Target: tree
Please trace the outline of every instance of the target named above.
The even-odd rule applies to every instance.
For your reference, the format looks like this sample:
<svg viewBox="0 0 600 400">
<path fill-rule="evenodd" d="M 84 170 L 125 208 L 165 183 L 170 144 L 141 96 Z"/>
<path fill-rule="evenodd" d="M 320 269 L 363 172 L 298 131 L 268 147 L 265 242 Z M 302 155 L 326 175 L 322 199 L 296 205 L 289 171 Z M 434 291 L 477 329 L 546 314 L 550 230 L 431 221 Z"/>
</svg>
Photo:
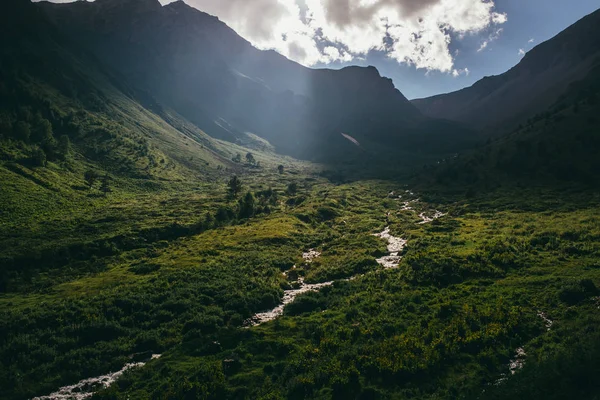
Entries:
<svg viewBox="0 0 600 400">
<path fill-rule="evenodd" d="M 228 185 L 228 191 L 229 195 L 231 198 L 235 198 L 238 196 L 242 189 L 242 183 L 240 179 L 235 175 L 229 180 Z"/>
<path fill-rule="evenodd" d="M 106 196 L 108 192 L 112 191 L 111 190 L 109 184 L 110 176 L 109 178 L 108 174 L 105 174 L 102 179 L 101 184 L 100 190 L 104 193 L 104 196 Z"/>
<path fill-rule="evenodd" d="M 206 212 L 204 220 L 204 225 L 205 229 L 209 229 L 213 227 L 215 223 L 215 219 L 211 213 L 210 212 Z"/>
<path fill-rule="evenodd" d="M 284 166 L 282 165 L 280 165 L 277 167 L 279 174 L 283 174 L 284 172 Z"/>
<path fill-rule="evenodd" d="M 92 188 L 98 177 L 98 175 L 95 171 L 91 170 L 87 170 L 84 174 L 84 179 L 88 185 L 90 189 Z"/>
<path fill-rule="evenodd" d="M 39 148 L 37 148 L 33 151 L 32 158 L 34 165 L 42 167 L 46 166 L 47 162 L 47 159 L 46 154 L 43 149 Z"/>
<path fill-rule="evenodd" d="M 53 132 L 51 122 L 37 114 L 36 113 L 34 120 L 32 133 L 32 137 L 35 142 L 40 143 L 50 143 L 54 141 Z"/>
<path fill-rule="evenodd" d="M 235 215 L 233 209 L 232 211 L 230 207 L 224 206 L 220 206 L 217 211 L 215 215 L 215 219 L 218 224 L 221 224 L 228 221 L 232 220 L 234 216 Z"/>
<path fill-rule="evenodd" d="M 58 151 L 63 160 L 67 158 L 70 154 L 71 150 L 71 145 L 69 137 L 66 135 L 62 135 L 59 137 L 58 144 Z"/>
<path fill-rule="evenodd" d="M 239 153 L 237 153 L 235 157 L 232 158 L 233 161 L 237 163 L 240 163 L 241 161 L 241 154 Z"/>
<path fill-rule="evenodd" d="M 28 123 L 23 121 L 18 121 L 20 122 L 17 122 L 14 128 L 14 134 L 16 139 L 24 141 L 28 141 L 30 138 L 31 133 L 30 131 L 30 127 Z"/>
<path fill-rule="evenodd" d="M 0 137 L 6 137 L 11 136 L 11 134 L 13 130 L 13 125 L 10 116 L 4 113 L 0 113 Z"/>
<path fill-rule="evenodd" d="M 254 165 L 256 162 L 256 161 L 252 153 L 250 152 L 248 152 L 245 157 L 248 164 Z"/>
<path fill-rule="evenodd" d="M 238 213 L 239 218 L 248 218 L 252 217 L 255 213 L 256 201 L 254 196 L 251 192 L 247 192 L 245 196 L 238 201 L 239 206 Z"/>
<path fill-rule="evenodd" d="M 298 188 L 297 183 L 293 182 L 287 186 L 287 192 L 289 195 L 293 195 L 297 193 Z"/>
</svg>

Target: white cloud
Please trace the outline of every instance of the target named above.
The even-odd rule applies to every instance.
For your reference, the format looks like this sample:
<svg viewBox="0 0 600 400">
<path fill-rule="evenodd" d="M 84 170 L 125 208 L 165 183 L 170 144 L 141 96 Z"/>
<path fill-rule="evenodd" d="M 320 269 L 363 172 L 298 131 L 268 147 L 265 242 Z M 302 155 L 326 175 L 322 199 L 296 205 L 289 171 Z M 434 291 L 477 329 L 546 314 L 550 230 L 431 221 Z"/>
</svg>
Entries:
<svg viewBox="0 0 600 400">
<path fill-rule="evenodd" d="M 508 18 L 506 13 L 498 13 L 494 12 L 492 15 L 492 22 L 496 24 L 502 24 L 508 21 Z"/>
<path fill-rule="evenodd" d="M 323 50 L 323 55 L 327 62 L 331 62 L 340 61 L 347 62 L 352 61 L 353 58 L 352 55 L 345 51 L 333 46 L 326 46 Z"/>
<path fill-rule="evenodd" d="M 452 76 L 456 78 L 460 76 L 461 75 L 469 76 L 470 72 L 470 70 L 469 69 L 465 67 L 464 69 L 454 69 L 452 72 Z"/>
<path fill-rule="evenodd" d="M 452 37 L 484 31 L 507 21 L 507 15 L 496 12 L 493 0 L 184 0 L 189 4 L 203 11 L 217 16 L 256 46 L 263 49 L 273 49 L 294 60 L 309 66 L 320 62 L 349 61 L 365 56 L 371 50 L 384 51 L 391 59 L 423 69 L 453 73 L 454 60 L 449 48 Z"/>
<path fill-rule="evenodd" d="M 478 52 L 480 52 L 487 48 L 488 48 L 489 44 L 498 39 L 502 33 L 503 32 L 503 28 L 498 28 L 493 31 L 481 44 L 477 51 Z"/>
</svg>

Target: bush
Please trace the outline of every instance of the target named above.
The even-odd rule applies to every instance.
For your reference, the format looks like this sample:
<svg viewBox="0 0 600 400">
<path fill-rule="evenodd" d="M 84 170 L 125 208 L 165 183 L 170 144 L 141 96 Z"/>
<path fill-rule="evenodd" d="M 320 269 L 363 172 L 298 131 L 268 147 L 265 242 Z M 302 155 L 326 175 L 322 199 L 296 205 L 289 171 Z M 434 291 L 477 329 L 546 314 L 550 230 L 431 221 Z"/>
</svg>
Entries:
<svg viewBox="0 0 600 400">
<path fill-rule="evenodd" d="M 322 298 L 319 293 L 307 293 L 295 299 L 295 301 L 291 303 L 286 306 L 284 311 L 286 315 L 293 316 L 299 315 L 311 312 L 322 309 L 326 308 L 326 302 Z"/>
<path fill-rule="evenodd" d="M 588 279 L 585 279 L 578 282 L 572 282 L 567 284 L 563 286 L 559 292 L 559 298 L 561 301 L 570 305 L 575 305 L 579 303 L 592 296 L 597 295 L 598 289 L 592 281 Z"/>
<path fill-rule="evenodd" d="M 32 161 L 33 165 L 41 167 L 45 167 L 47 163 L 47 159 L 46 154 L 43 149 L 39 148 L 36 148 L 33 152 L 32 157 Z"/>
<path fill-rule="evenodd" d="M 317 210 L 317 215 L 320 220 L 324 221 L 328 221 L 333 219 L 338 216 L 338 212 L 334 209 L 330 207 L 319 207 Z"/>
</svg>

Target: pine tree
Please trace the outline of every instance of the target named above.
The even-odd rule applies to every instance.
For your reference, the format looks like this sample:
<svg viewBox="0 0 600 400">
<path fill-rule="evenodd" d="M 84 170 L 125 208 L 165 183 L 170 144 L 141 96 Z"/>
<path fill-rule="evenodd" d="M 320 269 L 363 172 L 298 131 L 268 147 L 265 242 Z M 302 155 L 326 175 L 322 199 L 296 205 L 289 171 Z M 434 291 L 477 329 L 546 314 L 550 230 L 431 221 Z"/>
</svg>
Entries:
<svg viewBox="0 0 600 400">
<path fill-rule="evenodd" d="M 26 122 L 22 121 L 20 121 L 15 124 L 14 129 L 14 135 L 16 139 L 21 140 L 25 142 L 29 141 L 31 133 L 30 129 L 30 125 Z"/>
<path fill-rule="evenodd" d="M 106 197 L 107 193 L 111 191 L 109 184 L 109 182 L 110 178 L 109 178 L 108 174 L 105 174 L 102 179 L 100 189 L 104 194 Z"/>
<path fill-rule="evenodd" d="M 286 191 L 288 195 L 294 195 L 297 193 L 298 187 L 297 183 L 293 182 L 289 184 Z"/>
<path fill-rule="evenodd" d="M 58 150 L 59 154 L 63 160 L 67 159 L 69 157 L 71 150 L 71 145 L 69 137 L 65 135 L 63 135 L 59 137 L 58 144 Z"/>
<path fill-rule="evenodd" d="M 239 205 L 238 214 L 239 218 L 249 218 L 255 215 L 256 207 L 256 201 L 254 196 L 251 192 L 247 192 L 245 196 L 239 200 L 238 205 Z"/>
<path fill-rule="evenodd" d="M 35 149 L 32 156 L 33 162 L 36 166 L 44 167 L 47 163 L 47 158 L 46 154 L 43 149 L 39 148 L 38 148 L 36 149 Z"/>
<path fill-rule="evenodd" d="M 84 179 L 90 189 L 92 188 L 98 177 L 98 175 L 95 171 L 91 170 L 87 170 L 84 174 Z"/>
<path fill-rule="evenodd" d="M 213 227 L 215 223 L 215 219 L 211 213 L 210 212 L 206 212 L 203 224 L 205 229 L 209 229 Z"/>
<path fill-rule="evenodd" d="M 235 175 L 229 180 L 228 185 L 228 193 L 231 198 L 235 198 L 238 196 L 242 189 L 242 183 L 240 179 Z"/>
</svg>

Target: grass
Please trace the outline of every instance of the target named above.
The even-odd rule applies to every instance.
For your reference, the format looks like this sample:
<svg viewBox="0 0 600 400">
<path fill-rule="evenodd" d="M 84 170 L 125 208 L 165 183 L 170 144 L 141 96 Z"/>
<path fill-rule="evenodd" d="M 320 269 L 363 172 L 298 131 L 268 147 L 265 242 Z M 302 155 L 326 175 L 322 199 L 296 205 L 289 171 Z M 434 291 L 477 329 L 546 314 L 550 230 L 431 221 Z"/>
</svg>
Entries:
<svg viewBox="0 0 600 400">
<path fill-rule="evenodd" d="M 0 298 L 5 314 L 3 360 L 19 346 L 24 346 L 36 368 L 26 360 L 11 360 L 11 372 L 18 364 L 29 386 L 13 386 L 17 375 L 4 375 L 7 398 L 20 398 L 51 391 L 60 385 L 106 371 L 126 362 L 125 354 L 141 351 L 165 352 L 165 357 L 127 375 L 100 398 L 181 397 L 192 392 L 202 396 L 292 398 L 296 397 L 331 398 L 349 396 L 349 389 L 364 396 L 428 398 L 465 395 L 501 377 L 517 347 L 524 346 L 532 360 L 565 348 L 574 336 L 582 334 L 585 318 L 595 318 L 587 300 L 573 305 L 564 303 L 560 297 L 567 284 L 585 279 L 600 282 L 597 265 L 600 235 L 600 217 L 594 204 L 574 207 L 570 203 L 553 210 L 536 211 L 537 196 L 496 212 L 486 198 L 442 204 L 417 204 L 417 212 L 400 210 L 401 202 L 386 197 L 389 191 L 402 186 L 386 181 L 361 181 L 335 186 L 318 176 L 251 172 L 243 178 L 248 188 L 274 186 L 283 196 L 274 212 L 238 224 L 164 240 L 100 258 L 102 270 L 67 276 L 61 281 L 49 276 L 50 287 L 7 293 Z M 89 223 L 113 237 L 114 230 L 132 233 L 147 227 L 191 223 L 223 202 L 224 188 L 218 185 L 204 191 L 178 191 L 178 197 L 162 192 L 120 198 L 118 193 L 96 201 L 109 203 Z M 323 251 L 320 260 L 298 270 L 310 283 L 367 274 L 298 298 L 282 318 L 249 330 L 240 326 L 253 313 L 274 306 L 287 284 L 280 272 L 301 261 L 301 253 L 311 248 Z M 392 233 L 410 239 L 400 269 L 383 270 L 373 262 L 386 246 L 371 234 L 382 230 L 389 210 Z M 418 225 L 418 211 L 431 207 L 446 210 L 450 215 L 428 225 Z M 297 195 L 282 194 L 291 177 L 301 184 Z M 537 311 L 544 310 L 555 323 L 548 333 Z M 41 351 L 51 351 L 55 360 L 39 363 Z M 43 321 L 66 319 L 72 324 L 69 328 Z M 234 370 L 222 367 L 224 358 L 236 360 Z M 55 346 L 41 341 L 49 331 Z M 90 328 L 106 334 L 88 338 Z M 23 343 L 21 326 L 27 326 L 27 341 Z M 93 353 L 94 362 L 82 361 Z M 500 206 L 509 199 L 494 199 Z M 49 373 L 60 366 L 62 373 Z"/>
</svg>

